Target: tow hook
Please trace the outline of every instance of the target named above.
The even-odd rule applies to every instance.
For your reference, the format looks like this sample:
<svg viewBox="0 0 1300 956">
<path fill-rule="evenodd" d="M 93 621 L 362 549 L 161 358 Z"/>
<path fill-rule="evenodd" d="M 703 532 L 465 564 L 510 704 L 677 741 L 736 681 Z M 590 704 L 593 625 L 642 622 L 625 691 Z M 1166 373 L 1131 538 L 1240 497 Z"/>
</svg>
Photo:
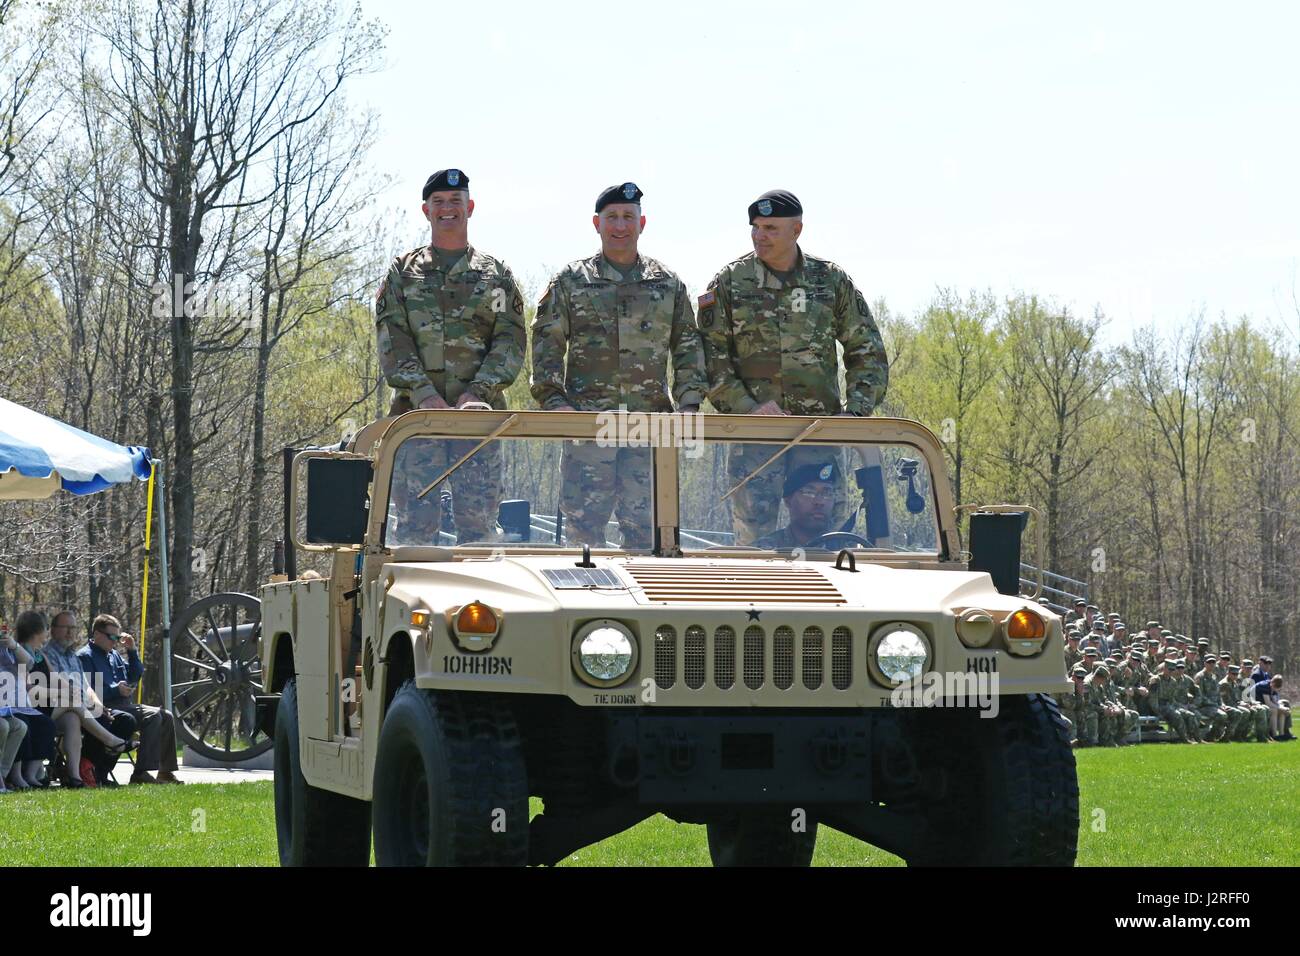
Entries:
<svg viewBox="0 0 1300 956">
<path fill-rule="evenodd" d="M 697 746 L 694 738 L 681 731 L 667 731 L 661 739 L 661 754 L 664 765 L 672 774 L 680 776 L 692 771 L 695 767 Z"/>
<path fill-rule="evenodd" d="M 847 766 L 849 758 L 849 745 L 842 730 L 831 733 L 822 733 L 812 740 L 814 766 L 823 774 L 835 774 L 840 772 Z"/>
</svg>

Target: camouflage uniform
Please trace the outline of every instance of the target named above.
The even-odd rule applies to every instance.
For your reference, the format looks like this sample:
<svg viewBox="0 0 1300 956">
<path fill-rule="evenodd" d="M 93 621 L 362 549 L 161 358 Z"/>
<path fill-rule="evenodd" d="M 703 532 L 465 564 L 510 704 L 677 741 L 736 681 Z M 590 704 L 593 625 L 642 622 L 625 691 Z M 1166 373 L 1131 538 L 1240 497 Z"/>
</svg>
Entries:
<svg viewBox="0 0 1300 956">
<path fill-rule="evenodd" d="M 1137 712 L 1139 716 L 1156 716 L 1152 707 L 1149 686 L 1152 675 L 1143 662 L 1130 660 L 1128 667 L 1131 673 L 1131 677 L 1128 685 L 1131 690 L 1131 705 Z M 1148 689 L 1148 694 L 1142 694 L 1139 689 Z"/>
<path fill-rule="evenodd" d="M 380 287 L 376 302 L 376 320 L 381 371 L 395 393 L 390 415 L 404 412 L 437 395 L 453 407 L 466 391 L 495 408 L 505 408 L 504 393 L 522 368 L 526 337 L 523 321 L 523 298 L 509 269 L 502 262 L 469 246 L 452 263 L 429 245 L 397 257 Z M 439 489 L 418 500 L 418 492 L 474 446 L 474 441 L 416 440 L 397 454 L 403 468 L 395 473 L 391 494 L 397 533 L 405 543 L 436 543 L 441 521 Z M 480 451 L 451 477 L 455 521 L 459 541 L 483 541 L 492 538 L 500 489 L 501 447 L 496 442 Z"/>
<path fill-rule="evenodd" d="M 1138 728 L 1138 712 L 1129 705 L 1126 685 L 1121 682 L 1125 680 L 1124 670 L 1111 667 L 1112 679 L 1106 683 L 1104 690 L 1111 703 L 1122 708 L 1122 714 L 1114 718 L 1115 724 L 1114 733 L 1116 742 L 1121 744 L 1125 743 L 1127 736 Z"/>
<path fill-rule="evenodd" d="M 1082 652 L 1076 649 L 1071 649 L 1067 641 L 1064 650 L 1064 658 L 1067 675 L 1072 670 L 1074 666 L 1082 661 Z"/>
<path fill-rule="evenodd" d="M 1116 702 L 1123 708 L 1124 712 L 1120 721 L 1119 742 L 1124 743 L 1129 735 L 1138 729 L 1139 713 L 1136 707 L 1136 698 L 1140 695 L 1136 693 L 1136 676 L 1131 666 L 1126 661 L 1117 668 L 1110 668 L 1113 678 L 1109 685 Z"/>
<path fill-rule="evenodd" d="M 1250 715 L 1247 719 L 1256 736 L 1256 741 L 1263 742 L 1268 740 L 1269 728 L 1269 711 L 1267 706 L 1250 698 L 1245 691 L 1254 685 L 1249 676 L 1244 676 L 1237 679 L 1237 688 L 1241 705 L 1248 710 Z"/>
<path fill-rule="evenodd" d="M 837 264 L 799 252 L 792 272 L 783 281 L 753 253 L 729 263 L 714 278 L 699 302 L 700 327 L 707 359 L 711 402 L 723 414 L 745 414 L 771 400 L 787 413 L 800 415 L 869 414 L 884 397 L 889 371 L 882 338 L 863 296 Z M 736 544 L 748 544 L 776 529 L 779 519 L 785 471 L 816 460 L 825 450 L 795 448 L 732 496 Z M 732 486 L 771 457 L 777 446 L 740 444 L 729 447 L 728 474 Z M 840 394 L 836 342 L 843 344 L 846 391 Z M 844 490 L 837 492 L 836 516 L 845 513 Z"/>
<path fill-rule="evenodd" d="M 1210 723 L 1208 739 L 1217 741 L 1224 738 L 1229 724 L 1229 715 L 1227 710 L 1221 706 L 1221 696 L 1219 688 L 1219 680 L 1218 675 L 1203 668 L 1196 673 L 1194 680 L 1199 692 L 1199 702 L 1197 709 L 1202 720 Z"/>
<path fill-rule="evenodd" d="M 809 543 L 797 541 L 789 526 L 785 526 L 754 541 L 753 546 L 757 548 L 776 550 L 790 550 L 803 547 Z"/>
<path fill-rule="evenodd" d="M 533 325 L 533 361 L 532 394 L 544 410 L 567 404 L 579 410 L 647 412 L 670 412 L 676 407 L 702 404 L 707 386 L 703 354 L 687 290 L 679 278 L 656 260 L 642 255 L 624 270 L 613 266 L 600 253 L 571 263 L 553 278 L 540 302 Z M 602 447 L 592 442 L 570 442 L 565 447 L 562 468 L 563 510 L 569 541 L 606 546 L 606 523 L 616 510 L 625 548 L 649 548 L 652 543 L 653 506 L 650 448 Z M 672 369 L 672 396 L 669 392 L 669 365 Z"/>
<path fill-rule="evenodd" d="M 1070 725 L 1070 733 L 1071 739 L 1082 738 L 1082 728 L 1084 728 L 1087 699 L 1084 685 L 1075 685 L 1071 680 L 1071 688 L 1062 694 L 1054 695 L 1062 714 Z"/>
<path fill-rule="evenodd" d="M 1189 735 L 1201 742 L 1205 739 L 1200 720 L 1200 690 L 1196 682 L 1187 675 L 1184 667 L 1175 678 L 1177 704 L 1190 715 L 1186 720 Z"/>
<path fill-rule="evenodd" d="M 1189 742 L 1190 725 L 1196 721 L 1197 716 L 1180 705 L 1180 691 L 1177 679 L 1166 673 L 1153 677 L 1149 685 L 1153 708 L 1158 716 L 1167 723 L 1170 728 L 1181 741 Z"/>
<path fill-rule="evenodd" d="M 1218 681 L 1219 697 L 1221 705 L 1228 715 L 1228 722 L 1224 739 L 1243 741 L 1247 739 L 1251 726 L 1251 713 L 1241 702 L 1241 690 L 1236 680 L 1230 677 L 1224 677 Z"/>
<path fill-rule="evenodd" d="M 1092 746 L 1107 745 L 1116 741 L 1119 724 L 1119 717 L 1105 713 L 1105 708 L 1112 702 L 1107 689 L 1098 678 L 1098 671 L 1094 670 L 1085 681 L 1087 696 L 1084 733 L 1080 738 Z"/>
</svg>

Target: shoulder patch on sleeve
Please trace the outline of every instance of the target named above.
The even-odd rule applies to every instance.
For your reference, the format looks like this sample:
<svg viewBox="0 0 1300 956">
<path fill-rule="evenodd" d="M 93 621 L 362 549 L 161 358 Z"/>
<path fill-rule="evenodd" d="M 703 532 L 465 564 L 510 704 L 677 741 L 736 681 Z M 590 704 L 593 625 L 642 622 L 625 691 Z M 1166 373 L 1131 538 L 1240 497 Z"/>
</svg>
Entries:
<svg viewBox="0 0 1300 956">
<path fill-rule="evenodd" d="M 711 307 L 716 301 L 716 295 L 714 291 L 711 290 L 698 297 L 698 305 L 701 309 Z"/>
<path fill-rule="evenodd" d="M 856 304 L 859 312 L 863 317 L 870 318 L 871 314 L 865 299 L 861 291 L 857 289 L 856 294 Z"/>
<path fill-rule="evenodd" d="M 384 297 L 388 287 L 388 278 L 386 275 L 379 285 L 375 298 L 376 303 Z"/>
</svg>

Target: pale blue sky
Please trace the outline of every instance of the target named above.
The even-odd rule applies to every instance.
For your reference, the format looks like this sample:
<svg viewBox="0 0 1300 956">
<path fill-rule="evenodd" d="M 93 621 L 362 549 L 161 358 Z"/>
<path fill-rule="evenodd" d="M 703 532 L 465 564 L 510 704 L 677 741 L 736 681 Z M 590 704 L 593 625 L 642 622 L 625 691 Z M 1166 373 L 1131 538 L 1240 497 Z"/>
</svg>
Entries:
<svg viewBox="0 0 1300 956">
<path fill-rule="evenodd" d="M 419 211 L 419 189 L 433 169 L 457 165 L 471 177 L 476 206 L 470 241 L 533 280 L 597 248 L 590 221 L 595 195 L 607 185 L 633 179 L 643 190 L 648 227 L 640 245 L 700 291 L 719 266 L 750 249 L 745 208 L 764 189 L 794 190 L 805 206 L 804 249 L 845 266 L 869 299 L 883 296 L 896 311 L 920 309 L 938 286 L 1039 292 L 1086 312 L 1099 303 L 1112 320 L 1108 338 L 1124 341 L 1138 324 L 1173 325 L 1199 309 L 1298 322 L 1292 299 L 1300 256 L 1300 4 L 1089 3 L 1082 4 L 720 3 L 522 3 L 482 0 L 426 6 L 387 0 L 363 0 L 365 13 L 390 25 L 385 71 L 359 80 L 350 96 L 379 110 L 382 128 L 370 161 L 397 180 L 385 204 L 401 208 L 399 232 L 414 243 L 428 236 Z"/>
</svg>

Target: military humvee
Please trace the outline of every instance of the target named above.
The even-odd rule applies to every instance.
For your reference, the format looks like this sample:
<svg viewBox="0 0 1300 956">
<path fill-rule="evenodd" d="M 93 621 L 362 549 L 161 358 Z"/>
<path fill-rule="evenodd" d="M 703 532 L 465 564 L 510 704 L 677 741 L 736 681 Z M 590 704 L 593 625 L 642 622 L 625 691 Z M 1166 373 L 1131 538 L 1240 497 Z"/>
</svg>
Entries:
<svg viewBox="0 0 1300 956">
<path fill-rule="evenodd" d="M 884 418 L 630 415 L 530 412 L 420 410 L 369 424 L 342 450 L 304 451 L 293 460 L 288 509 L 296 548 L 327 553 L 329 576 L 272 583 L 262 589 L 263 726 L 274 729 L 276 826 L 282 864 L 367 864 L 371 842 L 379 865 L 547 865 L 657 813 L 704 826 L 715 865 L 808 865 L 820 826 L 834 828 L 898 855 L 910 864 L 1073 864 L 1076 848 L 1079 791 L 1066 726 L 1049 694 L 1065 690 L 1061 619 L 1020 593 L 1020 538 L 1026 515 L 1003 506 L 971 515 L 971 551 L 960 550 L 958 519 L 937 438 L 919 423 Z M 615 513 L 602 542 L 570 543 L 561 459 L 593 449 L 645 456 L 652 480 L 620 491 L 648 496 L 654 531 L 643 539 Z M 806 546 L 777 552 L 738 544 L 730 508 L 738 486 L 765 474 L 783 523 L 789 503 L 776 476 L 808 460 L 836 463 L 834 498 Z M 454 529 L 477 506 L 499 518 L 485 540 L 459 540 Z M 487 454 L 501 486 L 465 479 L 464 463 Z M 530 819 L 530 796 L 544 808 Z"/>
</svg>

